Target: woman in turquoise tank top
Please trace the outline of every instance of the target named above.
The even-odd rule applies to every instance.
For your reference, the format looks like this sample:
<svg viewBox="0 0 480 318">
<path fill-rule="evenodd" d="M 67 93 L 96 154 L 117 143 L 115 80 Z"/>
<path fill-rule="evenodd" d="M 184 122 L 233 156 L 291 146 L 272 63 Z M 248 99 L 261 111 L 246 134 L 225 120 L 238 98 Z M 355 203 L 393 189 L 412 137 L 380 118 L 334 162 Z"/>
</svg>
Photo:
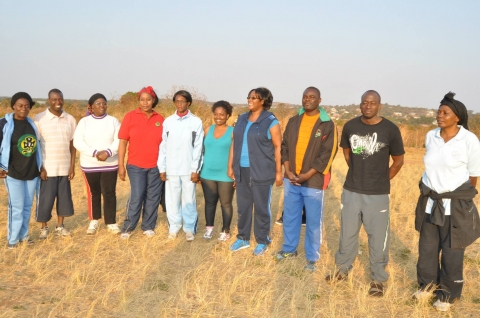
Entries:
<svg viewBox="0 0 480 318">
<path fill-rule="evenodd" d="M 209 240 L 213 237 L 216 207 L 219 199 L 221 205 L 223 222 L 222 231 L 218 239 L 220 241 L 227 241 L 230 237 L 230 229 L 233 213 L 232 201 L 234 192 L 234 181 L 227 175 L 229 155 L 233 136 L 233 127 L 226 124 L 227 120 L 232 114 L 233 107 L 227 101 L 218 101 L 212 106 L 212 110 L 215 124 L 205 129 L 204 150 L 204 158 L 200 178 L 203 190 L 205 201 L 205 210 L 206 226 L 204 238 Z"/>
</svg>

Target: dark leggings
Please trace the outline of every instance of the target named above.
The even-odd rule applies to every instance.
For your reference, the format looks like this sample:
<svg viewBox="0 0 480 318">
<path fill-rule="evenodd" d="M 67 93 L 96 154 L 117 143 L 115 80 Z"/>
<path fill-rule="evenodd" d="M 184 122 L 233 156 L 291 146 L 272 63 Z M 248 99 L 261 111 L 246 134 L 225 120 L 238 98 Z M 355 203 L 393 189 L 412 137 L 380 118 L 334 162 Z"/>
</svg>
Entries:
<svg viewBox="0 0 480 318">
<path fill-rule="evenodd" d="M 214 226 L 214 223 L 216 208 L 219 198 L 220 202 L 222 211 L 223 224 L 222 231 L 229 233 L 232 219 L 233 213 L 232 201 L 234 192 L 233 182 L 222 182 L 218 181 L 208 180 L 201 178 L 201 182 L 203 190 L 205 201 L 205 210 L 206 226 Z"/>
</svg>

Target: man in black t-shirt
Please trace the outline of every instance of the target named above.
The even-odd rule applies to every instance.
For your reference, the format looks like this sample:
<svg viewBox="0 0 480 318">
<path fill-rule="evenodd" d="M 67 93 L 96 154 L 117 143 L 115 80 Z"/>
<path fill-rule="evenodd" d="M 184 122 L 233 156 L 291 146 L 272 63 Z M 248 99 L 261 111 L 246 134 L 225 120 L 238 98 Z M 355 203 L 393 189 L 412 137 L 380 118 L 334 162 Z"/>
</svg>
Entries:
<svg viewBox="0 0 480 318">
<path fill-rule="evenodd" d="M 401 135 L 397 126 L 385 118 L 378 116 L 378 112 L 381 108 L 381 97 L 376 91 L 370 90 L 363 94 L 360 107 L 362 115 L 347 122 L 343 129 L 340 145 L 343 149 L 345 159 L 349 167 L 341 199 L 341 229 L 339 249 L 335 257 L 338 272 L 326 277 L 327 281 L 344 280 L 347 276 L 358 252 L 358 235 L 362 222 L 368 235 L 370 258 L 371 282 L 369 294 L 373 296 L 383 296 L 384 292 L 383 284 L 388 278 L 388 274 L 385 270 L 389 257 L 388 252 L 390 239 L 389 226 L 389 203 L 390 181 L 399 171 L 403 164 L 405 152 Z M 390 156 L 394 162 L 389 166 Z"/>
</svg>

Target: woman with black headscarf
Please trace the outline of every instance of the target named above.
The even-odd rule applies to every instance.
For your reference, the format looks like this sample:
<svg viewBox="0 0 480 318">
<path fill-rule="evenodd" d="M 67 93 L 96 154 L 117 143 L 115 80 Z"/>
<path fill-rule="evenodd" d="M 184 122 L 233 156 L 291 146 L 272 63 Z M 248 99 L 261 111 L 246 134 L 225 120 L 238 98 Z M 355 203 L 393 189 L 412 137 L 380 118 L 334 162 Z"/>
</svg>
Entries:
<svg viewBox="0 0 480 318">
<path fill-rule="evenodd" d="M 88 103 L 91 113 L 80 120 L 75 131 L 73 143 L 75 147 L 80 153 L 80 165 L 86 182 L 88 209 L 90 223 L 87 229 L 87 234 L 92 235 L 96 233 L 99 225 L 98 221 L 102 218 L 101 197 L 103 194 L 103 208 L 105 223 L 109 232 L 116 234 L 122 232 L 116 223 L 116 189 L 118 165 L 118 155 L 119 141 L 118 134 L 120 127 L 120 122 L 115 117 L 107 115 L 107 98 L 98 92 L 90 97 Z"/>
<path fill-rule="evenodd" d="M 419 249 L 419 257 L 417 265 L 417 277 L 420 288 L 413 295 L 418 299 L 427 299 L 436 294 L 437 300 L 433 305 L 438 311 L 448 311 L 455 300 L 460 298 L 463 286 L 463 261 L 465 248 L 476 240 L 480 235 L 480 224 L 478 211 L 472 200 L 477 193 L 476 186 L 477 178 L 480 174 L 480 146 L 478 138 L 468 130 L 468 113 L 464 104 L 454 99 L 455 93 L 448 93 L 441 102 L 437 114 L 437 122 L 439 127 L 427 133 L 425 142 L 426 152 L 424 158 L 425 170 L 420 185 L 420 196 L 417 204 L 415 224 L 416 230 L 420 232 Z M 439 263 L 440 252 L 441 258 Z"/>
<path fill-rule="evenodd" d="M 42 159 L 38 131 L 34 123 L 28 116 L 30 109 L 35 104 L 29 94 L 24 92 L 14 94 L 11 100 L 11 106 L 13 113 L 6 114 L 4 118 L 0 119 L 0 178 L 4 178 L 8 196 L 8 239 L 7 248 L 12 249 L 16 248 L 19 242 L 29 245 L 34 243 L 28 237 L 31 209 L 36 192 L 38 205 L 39 181 L 40 171 L 42 164 Z"/>
</svg>

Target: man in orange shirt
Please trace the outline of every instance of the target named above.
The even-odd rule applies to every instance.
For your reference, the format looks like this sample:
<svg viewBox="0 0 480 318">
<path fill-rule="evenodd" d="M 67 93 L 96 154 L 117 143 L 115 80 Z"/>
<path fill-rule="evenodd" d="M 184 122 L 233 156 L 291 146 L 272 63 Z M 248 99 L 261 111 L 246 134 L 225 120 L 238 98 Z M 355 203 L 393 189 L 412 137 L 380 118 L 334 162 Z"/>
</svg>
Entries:
<svg viewBox="0 0 480 318">
<path fill-rule="evenodd" d="M 307 262 L 305 270 L 313 271 L 317 268 L 315 264 L 320 256 L 320 248 L 322 236 L 323 206 L 324 191 L 327 187 L 331 177 L 331 166 L 337 150 L 337 134 L 335 126 L 324 109 L 319 106 L 321 99 L 320 91 L 314 87 L 308 87 L 303 94 L 302 103 L 303 107 L 296 116 L 290 118 L 283 136 L 282 149 L 282 162 L 285 168 L 284 191 L 284 243 L 281 250 L 277 254 L 277 259 L 280 260 L 297 255 L 297 247 L 299 242 L 302 219 L 302 209 L 305 205 L 307 220 L 306 224 L 305 247 Z"/>
</svg>

